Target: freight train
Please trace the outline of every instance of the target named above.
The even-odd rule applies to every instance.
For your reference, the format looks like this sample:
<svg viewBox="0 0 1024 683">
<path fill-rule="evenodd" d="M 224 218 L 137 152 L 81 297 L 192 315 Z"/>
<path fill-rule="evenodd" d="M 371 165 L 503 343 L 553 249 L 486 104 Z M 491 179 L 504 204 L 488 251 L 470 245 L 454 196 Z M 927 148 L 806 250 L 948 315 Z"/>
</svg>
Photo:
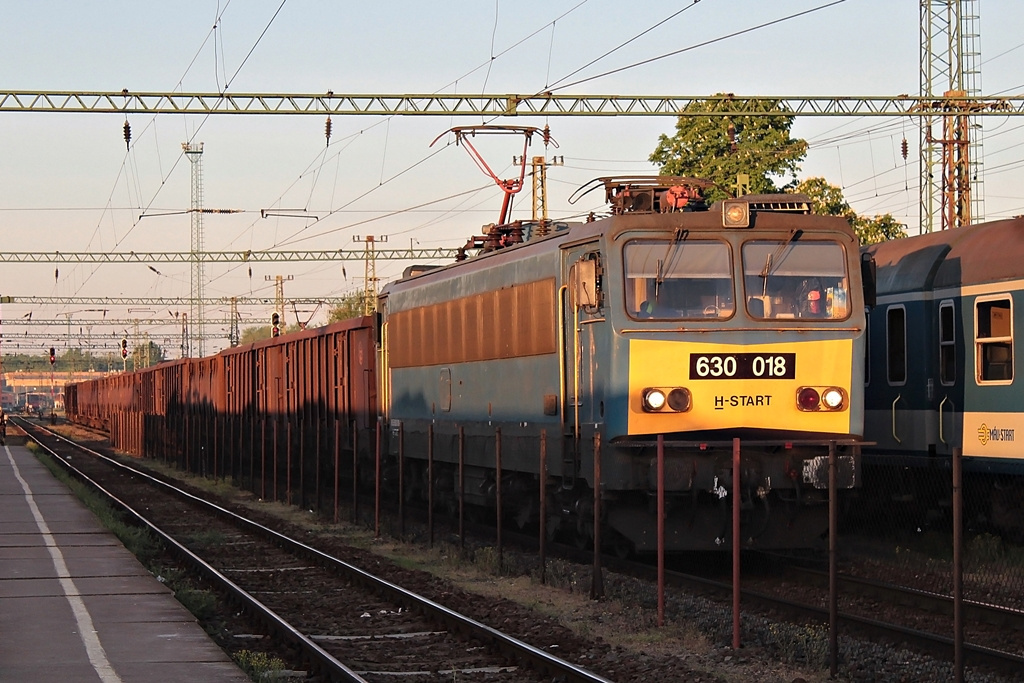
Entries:
<svg viewBox="0 0 1024 683">
<path fill-rule="evenodd" d="M 1024 541 L 1024 453 L 1016 440 L 1018 431 L 1024 443 L 1024 403 L 1015 369 L 1015 337 L 1024 322 L 1024 276 L 1020 256 L 1024 251 L 1024 216 L 886 242 L 863 249 L 877 264 L 877 304 L 869 316 L 869 352 L 866 400 L 866 432 L 873 445 L 864 449 L 865 477 L 871 484 L 870 494 L 908 502 L 919 524 L 929 512 L 950 510 L 952 450 L 962 448 L 968 522 Z"/>
<path fill-rule="evenodd" d="M 673 177 L 598 178 L 610 208 L 607 216 L 578 223 L 514 223 L 492 227 L 466 245 L 480 253 L 443 267 L 413 267 L 380 293 L 378 314 L 228 350 L 210 358 L 187 359 L 68 388 L 68 418 L 110 429 L 113 444 L 135 454 L 166 458 L 192 470 L 232 477 L 262 496 L 329 510 L 341 491 L 377 480 L 386 490 L 401 478 L 404 495 L 452 510 L 457 503 L 501 510 L 522 526 L 537 523 L 543 492 L 549 534 L 592 543 L 594 486 L 600 491 L 602 542 L 621 550 L 648 552 L 657 548 L 658 442 L 664 444 L 665 550 L 718 549 L 730 541 L 732 496 L 741 499 L 741 541 L 750 548 L 807 547 L 819 542 L 827 527 L 827 454 L 836 449 L 839 487 L 846 491 L 859 485 L 863 418 L 865 314 L 874 275 L 845 219 L 812 215 L 806 196 L 760 195 L 706 204 L 707 181 Z M 733 447 L 740 439 L 740 490 L 732 490 Z"/>
</svg>

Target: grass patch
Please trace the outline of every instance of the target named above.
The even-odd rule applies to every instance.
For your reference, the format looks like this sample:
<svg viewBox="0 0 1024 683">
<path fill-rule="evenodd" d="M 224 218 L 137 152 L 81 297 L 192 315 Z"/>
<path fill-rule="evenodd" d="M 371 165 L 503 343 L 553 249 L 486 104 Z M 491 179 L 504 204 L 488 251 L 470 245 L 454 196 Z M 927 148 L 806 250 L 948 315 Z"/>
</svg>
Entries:
<svg viewBox="0 0 1024 683">
<path fill-rule="evenodd" d="M 218 598 L 213 592 L 196 588 L 187 582 L 185 582 L 175 588 L 174 592 L 175 598 L 199 620 L 203 622 L 212 621 L 218 614 Z"/>
<path fill-rule="evenodd" d="M 198 531 L 185 538 L 184 542 L 193 549 L 200 550 L 223 545 L 226 543 L 226 537 L 222 531 L 218 530 L 208 530 Z"/>
<path fill-rule="evenodd" d="M 767 628 L 771 637 L 767 640 L 773 648 L 778 659 L 793 664 L 803 664 L 818 669 L 827 668 L 829 661 L 829 634 L 827 624 L 798 625 L 785 623 L 773 623 Z"/>
<path fill-rule="evenodd" d="M 145 565 L 149 565 L 162 551 L 162 546 L 159 540 L 146 529 L 127 523 L 122 513 L 112 506 L 99 494 L 83 483 L 73 477 L 53 460 L 52 456 L 45 453 L 36 453 L 37 458 L 56 478 L 67 486 L 92 513 L 96 515 L 102 525 L 113 533 L 122 543 L 131 552 Z"/>
<path fill-rule="evenodd" d="M 282 660 L 264 652 L 248 650 L 240 650 L 231 655 L 240 668 L 255 681 L 272 680 L 279 677 L 280 673 L 284 671 L 285 665 Z"/>
</svg>

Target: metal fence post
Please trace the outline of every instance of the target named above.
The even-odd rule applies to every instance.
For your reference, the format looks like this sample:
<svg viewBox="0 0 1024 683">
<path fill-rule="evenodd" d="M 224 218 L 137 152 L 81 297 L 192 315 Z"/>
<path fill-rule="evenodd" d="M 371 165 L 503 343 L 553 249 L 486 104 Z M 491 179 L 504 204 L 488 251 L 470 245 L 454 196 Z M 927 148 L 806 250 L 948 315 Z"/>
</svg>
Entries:
<svg viewBox="0 0 1024 683">
<path fill-rule="evenodd" d="M 601 444 L 600 432 L 595 431 L 593 442 L 593 457 L 594 461 L 593 470 L 594 481 L 593 516 L 594 527 L 593 532 L 593 572 L 591 592 L 591 599 L 597 600 L 605 597 L 600 553 L 601 543 L 600 525 L 601 519 L 601 460 L 600 456 Z"/>
<path fill-rule="evenodd" d="M 381 419 L 378 417 L 375 427 L 375 468 L 374 485 L 375 491 L 374 524 L 375 538 L 380 538 L 381 489 L 381 462 L 382 458 L 381 447 Z"/>
<path fill-rule="evenodd" d="M 334 449 L 333 460 L 334 464 L 333 471 L 333 479 L 334 501 L 333 510 L 334 508 L 333 519 L 336 525 L 339 521 L 339 506 L 340 444 L 340 420 L 334 418 Z"/>
<path fill-rule="evenodd" d="M 434 518 L 433 514 L 434 510 L 434 430 L 433 421 L 428 427 L 428 447 L 427 451 L 428 459 L 428 545 L 432 549 L 434 540 Z"/>
<path fill-rule="evenodd" d="M 497 528 L 496 532 L 497 552 L 498 574 L 502 573 L 503 558 L 502 527 L 503 523 L 502 506 L 502 483 L 501 442 L 501 427 L 495 428 L 495 467 L 496 501 L 496 514 Z"/>
<path fill-rule="evenodd" d="M 661 628 L 664 624 L 665 602 L 665 510 L 664 451 L 664 434 L 658 434 L 657 442 L 657 536 L 657 625 Z"/>
<path fill-rule="evenodd" d="M 829 561 L 829 628 L 830 674 L 832 678 L 836 677 L 838 670 L 838 599 L 837 566 L 838 500 L 837 495 L 837 445 L 833 439 L 829 444 L 828 466 L 829 518 L 829 539 L 828 543 Z"/>
<path fill-rule="evenodd" d="M 740 536 L 741 532 L 740 523 L 740 469 L 741 465 L 740 448 L 740 438 L 733 438 L 732 502 L 732 569 L 733 591 L 733 622 L 732 647 L 737 650 L 740 646 Z"/>
<path fill-rule="evenodd" d="M 546 496 L 547 462 L 546 435 L 546 429 L 542 429 L 540 437 L 539 470 L 539 479 L 540 485 L 539 496 L 539 550 L 540 572 L 540 582 L 543 586 L 546 581 L 546 519 L 547 515 Z"/>
<path fill-rule="evenodd" d="M 359 481 L 358 474 L 358 436 L 357 421 L 352 419 L 351 424 L 352 450 L 352 485 L 351 522 L 354 524 L 358 523 L 358 485 Z"/>
<path fill-rule="evenodd" d="M 398 425 L 398 490 L 399 524 L 400 537 L 404 539 L 405 534 L 404 481 L 405 460 L 404 451 L 404 424 L 400 421 Z"/>
<path fill-rule="evenodd" d="M 962 458 L 962 447 L 955 447 L 952 454 L 953 500 L 953 597 L 954 623 L 954 673 L 956 683 L 961 683 L 964 679 L 963 634 L 963 537 L 962 533 L 963 519 Z"/>
<path fill-rule="evenodd" d="M 458 456 L 459 480 L 458 484 L 459 488 L 458 514 L 459 518 L 458 522 L 460 542 L 460 551 L 464 553 L 465 547 L 464 510 L 465 478 L 464 474 L 465 458 L 465 440 L 464 427 L 459 425 L 458 434 Z"/>
</svg>

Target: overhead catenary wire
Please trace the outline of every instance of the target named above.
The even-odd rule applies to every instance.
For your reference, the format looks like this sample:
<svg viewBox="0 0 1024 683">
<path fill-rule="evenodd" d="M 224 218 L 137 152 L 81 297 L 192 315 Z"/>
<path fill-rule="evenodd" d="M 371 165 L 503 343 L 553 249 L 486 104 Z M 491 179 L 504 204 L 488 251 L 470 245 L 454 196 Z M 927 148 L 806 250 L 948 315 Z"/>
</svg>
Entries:
<svg viewBox="0 0 1024 683">
<path fill-rule="evenodd" d="M 230 79 L 225 82 L 224 88 L 221 92 L 226 91 L 232 81 L 240 72 L 251 55 L 265 35 L 287 1 L 283 0 L 265 27 L 237 68 Z M 177 157 L 172 167 L 164 177 L 148 203 L 147 208 L 154 203 L 165 185 L 167 180 L 184 157 L 184 153 L 180 153 Z M 201 47 L 185 72 L 186 76 L 192 65 L 193 65 L 202 49 L 209 40 L 217 26 L 221 24 L 223 16 L 223 12 L 218 8 L 217 19 L 204 40 Z M 139 219 L 136 219 L 129 230 L 118 239 L 115 240 L 114 249 L 123 242 L 139 223 Z M 98 267 L 93 269 L 83 280 L 76 291 L 79 292 L 89 281 L 98 270 Z M 209 118 L 209 113 L 200 123 L 196 128 L 193 134 L 197 134 L 204 124 Z M 226 11 L 232 0 L 228 0 L 223 10 Z M 130 154 L 131 150 L 131 144 L 126 152 L 126 156 Z M 180 88 L 184 78 L 184 74 L 178 84 Z M 151 121 L 151 125 L 155 120 L 155 115 Z M 144 216 L 145 208 L 142 213 Z"/>
<path fill-rule="evenodd" d="M 327 205 L 331 210 L 334 217 L 330 223 L 338 222 L 339 219 L 343 221 L 348 222 L 347 216 L 343 216 L 353 207 L 366 205 L 365 201 L 360 203 L 347 205 L 346 208 L 338 208 L 335 204 L 335 197 L 333 193 Z M 329 178 L 330 173 L 326 173 L 322 177 L 318 169 L 314 174 L 305 177 L 305 182 L 312 178 L 314 187 L 318 181 L 321 184 L 328 183 L 331 187 L 333 192 L 337 192 L 341 195 L 342 189 L 336 179 L 332 185 Z M 318 159 L 321 169 L 325 160 L 336 161 L 336 168 L 340 168 L 342 163 L 348 159 L 343 159 L 341 155 L 337 155 L 332 159 L 328 156 L 321 154 Z M 213 40 L 217 48 L 217 54 L 222 56 L 224 52 L 223 32 L 222 34 L 218 28 L 218 34 L 214 36 Z M 223 58 L 218 63 L 218 72 L 222 72 L 225 77 L 223 81 L 218 81 L 218 85 L 223 82 L 227 85 L 227 70 Z M 138 201 L 142 201 L 142 192 L 132 189 L 133 195 L 132 203 L 136 203 L 136 197 L 139 197 Z M 549 60 L 547 72 L 545 74 L 544 82 L 548 83 L 551 71 Z M 859 180 L 859 173 L 851 173 L 848 166 L 847 176 L 854 180 L 854 176 Z M 381 183 L 384 179 L 384 161 L 385 157 L 381 158 Z M 311 204 L 314 198 L 313 190 L 311 188 L 307 202 L 307 206 Z M 247 235 L 251 239 L 256 239 L 256 235 L 255 231 L 248 231 Z M 556 22 L 551 22 L 547 24 L 550 28 L 553 36 Z M 492 40 L 491 55 L 492 58 L 497 54 Z M 125 227 L 123 223 L 119 223 L 116 230 L 121 231 Z M 575 169 L 584 170 L 582 166 L 574 165 L 568 168 Z M 319 227 L 323 228 L 328 226 L 326 224 L 318 221 Z M 126 184 L 130 187 L 137 184 L 126 180 Z M 315 227 L 307 232 L 320 232 Z M 493 63 L 493 59 L 489 59 L 485 64 L 489 65 Z M 844 148 L 844 156 L 848 156 L 846 153 L 850 148 Z M 882 186 L 879 178 L 879 191 L 881 191 Z M 299 237 L 302 239 L 306 239 L 305 233 Z M 877 131 L 873 133 L 868 133 L 869 136 L 877 134 Z M 552 179 L 553 182 L 562 182 L 557 179 Z M 295 227 L 294 222 L 287 227 Z M 309 239 L 315 238 L 315 235 L 310 235 Z M 320 143 L 319 147 L 323 148 L 323 143 Z M 650 163 L 646 162 L 638 161 L 637 163 Z M 138 175 L 134 173 L 134 177 L 137 179 Z M 414 211 L 417 209 L 409 209 L 409 211 Z M 282 234 L 288 234 L 282 230 Z M 275 232 L 275 243 L 277 242 Z M 103 229 L 106 231 L 106 224 Z M 119 239 L 118 244 L 122 243 Z M 140 147 L 139 152 L 143 150 Z M 624 162 L 615 162 L 619 164 Z M 253 224 L 259 223 L 254 221 Z M 372 180 L 372 177 L 367 180 Z M 219 3 L 218 4 L 219 11 Z M 396 128 L 397 131 L 397 123 Z"/>
<path fill-rule="evenodd" d="M 716 43 L 797 18 L 841 4 L 848 0 L 833 0 L 826 4 L 754 26 L 711 39 L 683 48 L 666 53 L 588 77 L 567 83 L 562 84 L 558 81 L 559 85 L 551 86 L 550 90 L 562 90 L 611 75 L 642 66 Z"/>
</svg>

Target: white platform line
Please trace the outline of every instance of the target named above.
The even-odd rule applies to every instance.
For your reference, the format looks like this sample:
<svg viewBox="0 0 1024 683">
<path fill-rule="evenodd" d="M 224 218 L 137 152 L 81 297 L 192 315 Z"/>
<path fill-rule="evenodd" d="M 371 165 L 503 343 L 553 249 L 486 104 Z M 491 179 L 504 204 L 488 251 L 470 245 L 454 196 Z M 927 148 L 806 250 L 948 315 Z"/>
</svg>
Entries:
<svg viewBox="0 0 1024 683">
<path fill-rule="evenodd" d="M 104 683 L 121 683 L 121 679 L 115 671 L 107 658 L 94 627 L 91 617 L 69 573 L 63 556 L 58 545 L 50 532 L 47 524 L 34 500 L 34 496 L 28 483 L 24 480 L 8 446 L 3 445 L 15 476 L 21 485 L 37 526 L 44 539 L 48 551 L 52 559 L 62 589 L 75 617 L 81 639 L 94 669 Z"/>
</svg>

